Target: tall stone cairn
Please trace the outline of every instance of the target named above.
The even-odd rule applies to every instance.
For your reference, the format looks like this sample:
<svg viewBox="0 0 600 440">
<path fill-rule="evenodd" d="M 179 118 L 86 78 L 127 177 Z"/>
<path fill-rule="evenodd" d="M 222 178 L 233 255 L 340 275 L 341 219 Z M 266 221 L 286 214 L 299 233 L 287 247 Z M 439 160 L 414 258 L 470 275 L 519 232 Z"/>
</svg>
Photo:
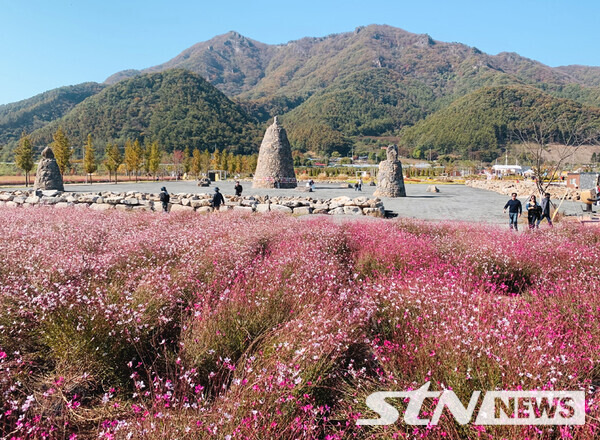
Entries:
<svg viewBox="0 0 600 440">
<path fill-rule="evenodd" d="M 253 188 L 297 188 L 297 183 L 290 146 L 285 129 L 279 123 L 277 116 L 276 116 L 272 125 L 267 128 L 262 142 L 260 147 L 257 165 L 253 180 Z"/>
<path fill-rule="evenodd" d="M 398 158 L 398 149 L 396 145 L 389 145 L 387 149 L 387 160 L 380 162 L 377 178 L 377 188 L 374 194 L 377 197 L 406 197 L 406 193 L 405 188 L 402 171 L 402 165 Z"/>
<path fill-rule="evenodd" d="M 46 147 L 42 152 L 42 158 L 38 165 L 34 186 L 34 189 L 45 190 L 53 190 L 64 191 L 63 179 L 61 174 L 53 152 L 50 147 Z"/>
</svg>

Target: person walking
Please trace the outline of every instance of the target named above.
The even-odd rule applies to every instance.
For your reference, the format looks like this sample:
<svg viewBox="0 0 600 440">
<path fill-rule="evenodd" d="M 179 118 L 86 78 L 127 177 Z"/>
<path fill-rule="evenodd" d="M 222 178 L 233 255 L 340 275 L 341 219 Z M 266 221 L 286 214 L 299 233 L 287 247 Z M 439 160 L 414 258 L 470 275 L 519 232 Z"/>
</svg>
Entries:
<svg viewBox="0 0 600 440">
<path fill-rule="evenodd" d="M 545 193 L 545 197 L 541 200 L 541 215 L 537 222 L 538 229 L 541 222 L 544 218 L 546 218 L 548 222 L 550 227 L 553 227 L 553 225 L 550 214 L 551 205 L 550 198 L 550 193 Z"/>
<path fill-rule="evenodd" d="M 362 178 L 359 178 L 358 185 L 358 191 L 362 192 L 360 191 L 362 191 L 362 187 L 363 183 Z"/>
<path fill-rule="evenodd" d="M 164 212 L 168 212 L 168 205 L 170 200 L 170 196 L 166 189 L 166 187 L 162 187 L 159 195 L 159 199 L 162 205 L 163 211 Z"/>
<path fill-rule="evenodd" d="M 509 211 L 509 224 L 511 231 L 513 228 L 516 232 L 518 229 L 518 219 L 522 213 L 522 206 L 521 202 L 517 198 L 517 193 L 512 193 L 511 198 L 505 205 L 504 210 L 505 214 L 508 207 Z"/>
<path fill-rule="evenodd" d="M 240 184 L 239 181 L 236 181 L 234 186 L 235 194 L 236 196 L 241 197 L 243 188 Z"/>
<path fill-rule="evenodd" d="M 533 229 L 536 227 L 536 223 L 540 219 L 542 210 L 540 206 L 537 202 L 535 195 L 531 195 L 530 199 L 526 205 L 526 209 L 528 214 L 528 221 L 529 229 Z"/>
<path fill-rule="evenodd" d="M 218 211 L 221 205 L 225 204 L 225 200 L 218 187 L 215 187 L 215 192 L 212 199 L 212 206 L 214 211 Z"/>
</svg>

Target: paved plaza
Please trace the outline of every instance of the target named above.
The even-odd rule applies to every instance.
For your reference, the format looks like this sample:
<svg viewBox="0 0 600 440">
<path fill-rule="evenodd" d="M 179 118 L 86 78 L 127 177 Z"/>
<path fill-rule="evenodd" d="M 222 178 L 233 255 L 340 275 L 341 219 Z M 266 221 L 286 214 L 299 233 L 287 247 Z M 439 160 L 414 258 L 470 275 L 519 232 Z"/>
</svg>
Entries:
<svg viewBox="0 0 600 440">
<path fill-rule="evenodd" d="M 407 198 L 382 198 L 385 208 L 395 212 L 400 217 L 416 218 L 430 220 L 453 220 L 483 222 L 498 224 L 508 223 L 508 214 L 503 214 L 503 207 L 509 197 L 493 192 L 460 185 L 439 185 L 440 193 L 426 193 L 427 184 L 406 184 Z M 64 190 L 73 192 L 132 191 L 158 193 L 163 185 L 171 193 L 212 193 L 217 185 L 225 195 L 234 195 L 234 181 L 213 182 L 210 187 L 198 187 L 196 181 L 139 182 L 121 182 L 117 184 L 98 184 L 86 185 L 66 184 Z M 325 199 L 346 196 L 353 198 L 359 196 L 373 197 L 375 186 L 363 186 L 363 191 L 359 192 L 349 188 L 341 188 L 339 184 L 316 183 L 315 192 L 309 193 L 294 189 L 253 189 L 251 181 L 241 181 L 244 188 L 243 195 L 296 196 L 306 196 Z M 560 210 L 571 215 L 581 213 L 581 203 L 565 201 Z M 524 204 L 529 195 L 522 194 L 519 198 Z"/>
</svg>

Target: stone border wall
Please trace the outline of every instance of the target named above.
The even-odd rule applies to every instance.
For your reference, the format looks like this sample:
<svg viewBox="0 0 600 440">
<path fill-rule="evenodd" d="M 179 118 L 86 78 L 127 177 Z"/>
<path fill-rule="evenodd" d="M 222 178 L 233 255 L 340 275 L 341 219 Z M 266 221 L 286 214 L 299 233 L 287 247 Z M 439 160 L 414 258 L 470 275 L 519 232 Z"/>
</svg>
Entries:
<svg viewBox="0 0 600 440">
<path fill-rule="evenodd" d="M 533 194 L 539 197 L 535 182 L 528 180 L 516 182 L 515 180 L 505 180 L 494 179 L 490 180 L 466 180 L 465 185 L 470 187 L 492 191 L 505 195 L 509 195 L 514 192 L 518 193 L 518 197 L 524 197 Z M 561 186 L 551 185 L 548 189 L 552 199 L 561 199 L 567 191 L 566 186 Z M 581 190 L 570 189 L 564 200 L 580 200 Z"/>
<path fill-rule="evenodd" d="M 163 211 L 157 192 L 153 194 L 137 192 L 110 192 L 84 193 L 52 191 L 16 190 L 14 191 L 0 191 L 0 207 L 31 207 L 42 206 L 86 208 L 100 211 L 114 209 L 125 211 Z M 220 211 L 234 210 L 245 212 L 261 212 L 278 211 L 297 215 L 316 214 L 341 215 L 367 215 L 377 217 L 384 217 L 385 212 L 382 200 L 363 197 L 352 198 L 345 196 L 329 199 L 321 199 L 297 196 L 287 197 L 249 196 L 240 197 L 224 195 L 226 204 L 221 206 Z M 169 207 L 170 212 L 184 211 L 204 213 L 212 211 L 211 204 L 212 194 L 177 193 L 171 195 Z"/>
</svg>

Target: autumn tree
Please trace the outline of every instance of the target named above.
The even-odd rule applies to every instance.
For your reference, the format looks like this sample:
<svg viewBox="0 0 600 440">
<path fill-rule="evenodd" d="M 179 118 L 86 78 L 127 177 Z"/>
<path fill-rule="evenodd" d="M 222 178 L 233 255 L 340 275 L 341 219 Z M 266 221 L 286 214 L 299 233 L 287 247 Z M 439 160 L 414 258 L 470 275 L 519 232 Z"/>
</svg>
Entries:
<svg viewBox="0 0 600 440">
<path fill-rule="evenodd" d="M 221 153 L 219 149 L 217 147 L 213 153 L 211 158 L 210 167 L 213 169 L 218 169 L 220 165 L 221 161 Z"/>
<path fill-rule="evenodd" d="M 229 174 L 233 174 L 235 169 L 235 157 L 233 153 L 234 152 L 229 151 L 227 155 L 227 161 L 226 168 L 224 168 L 227 172 Z"/>
<path fill-rule="evenodd" d="M 151 143 L 149 148 L 149 152 L 147 161 L 148 165 L 147 169 L 149 173 L 156 177 L 160 165 L 161 153 L 159 145 L 157 141 Z"/>
<path fill-rule="evenodd" d="M 568 162 L 582 145 L 597 144 L 600 137 L 600 132 L 597 125 L 589 119 L 582 116 L 564 115 L 556 119 L 549 119 L 537 111 L 535 117 L 520 123 L 515 132 L 517 137 L 522 143 L 525 155 L 532 168 L 536 183 L 537 189 L 540 195 L 546 193 L 549 187 L 560 175 Z M 553 161 L 548 160 L 549 153 L 552 149 Z"/>
<path fill-rule="evenodd" d="M 130 177 L 132 172 L 135 176 L 135 180 L 137 183 L 138 177 L 138 173 L 141 168 L 143 163 L 144 153 L 140 143 L 137 139 L 132 144 L 130 140 L 126 140 L 124 155 L 124 163 L 128 174 Z"/>
<path fill-rule="evenodd" d="M 192 154 L 191 165 L 191 171 L 195 176 L 197 180 L 202 170 L 202 154 L 199 149 L 194 149 Z"/>
<path fill-rule="evenodd" d="M 84 154 L 84 170 L 87 176 L 88 175 L 90 179 L 90 183 L 92 183 L 92 175 L 97 169 L 97 163 L 91 134 L 88 134 L 87 140 L 84 149 L 85 153 Z"/>
<path fill-rule="evenodd" d="M 186 147 L 183 154 L 183 170 L 186 175 L 190 172 L 192 165 L 192 158 L 191 156 L 189 147 Z"/>
<path fill-rule="evenodd" d="M 133 144 L 134 156 L 136 161 L 134 165 L 135 177 L 137 183 L 139 172 L 143 169 L 144 161 L 144 150 L 141 144 L 137 138 Z"/>
<path fill-rule="evenodd" d="M 179 150 L 174 150 L 172 154 L 172 160 L 174 168 L 174 172 L 175 172 L 177 176 L 179 176 L 184 157 L 184 155 L 183 151 Z"/>
<path fill-rule="evenodd" d="M 17 167 L 24 171 L 25 175 L 25 181 L 27 187 L 29 184 L 29 174 L 33 168 L 34 164 L 33 155 L 33 147 L 30 139 L 28 135 L 23 130 L 18 146 L 15 151 L 15 160 Z"/>
<path fill-rule="evenodd" d="M 201 159 L 201 172 L 205 174 L 207 174 L 211 166 L 211 155 L 207 148 L 202 152 Z"/>
<path fill-rule="evenodd" d="M 53 135 L 53 139 L 52 148 L 57 164 L 62 175 L 72 166 L 70 160 L 73 153 L 70 143 L 63 130 L 60 126 Z"/>
<path fill-rule="evenodd" d="M 110 173 L 114 171 L 115 181 L 115 185 L 118 180 L 118 170 L 119 166 L 123 163 L 123 156 L 120 151 L 118 145 L 109 143 L 106 147 L 105 154 L 105 165 L 109 171 L 109 182 L 110 180 Z"/>
</svg>

